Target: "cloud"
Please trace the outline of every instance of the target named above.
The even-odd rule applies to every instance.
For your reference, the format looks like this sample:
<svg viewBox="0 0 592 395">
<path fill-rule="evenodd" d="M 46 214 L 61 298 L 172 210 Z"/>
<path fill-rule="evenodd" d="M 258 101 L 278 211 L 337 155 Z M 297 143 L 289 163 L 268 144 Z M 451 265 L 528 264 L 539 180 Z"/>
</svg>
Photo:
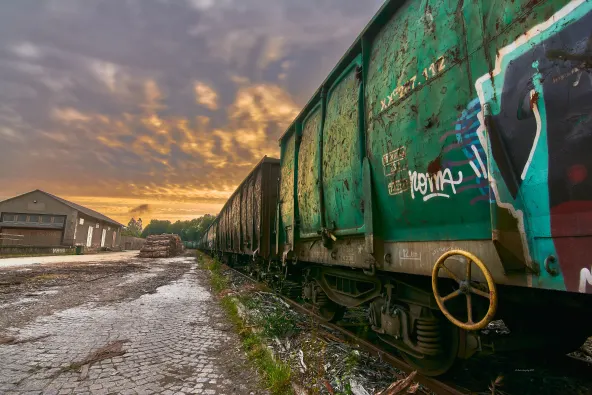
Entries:
<svg viewBox="0 0 592 395">
<path fill-rule="evenodd" d="M 185 219 L 207 213 L 215 213 L 263 155 L 279 156 L 277 140 L 382 1 L 359 2 L 355 0 L 280 0 L 273 2 L 265 0 L 136 0 L 116 1 L 88 0 L 82 7 L 77 0 L 48 0 L 39 7 L 30 7 L 24 2 L 0 6 L 0 168 L 10 170 L 3 180 L 1 193 L 9 196 L 37 188 L 48 189 L 125 222 L 131 210 L 147 203 L 153 211 L 147 216 L 166 219 Z"/>
<path fill-rule="evenodd" d="M 89 121 L 91 117 L 83 114 L 77 110 L 73 108 L 57 108 L 52 111 L 53 117 L 58 120 L 65 122 L 73 122 L 80 121 L 84 122 Z"/>
<path fill-rule="evenodd" d="M 41 57 L 41 52 L 39 48 L 35 45 L 29 42 L 22 42 L 17 44 L 12 47 L 12 51 L 22 58 L 36 59 Z"/>
<path fill-rule="evenodd" d="M 142 204 L 134 208 L 129 211 L 129 214 L 136 215 L 141 215 L 149 213 L 153 212 L 152 211 L 152 209 L 150 205 L 148 204 Z"/>
<path fill-rule="evenodd" d="M 216 1 L 212 0 L 187 0 L 188 4 L 194 8 L 198 10 L 205 10 L 213 7 Z"/>
<path fill-rule="evenodd" d="M 218 95 L 216 91 L 211 87 L 203 82 L 197 81 L 194 86 L 196 97 L 196 102 L 212 110 L 217 110 L 218 106 Z"/>
</svg>

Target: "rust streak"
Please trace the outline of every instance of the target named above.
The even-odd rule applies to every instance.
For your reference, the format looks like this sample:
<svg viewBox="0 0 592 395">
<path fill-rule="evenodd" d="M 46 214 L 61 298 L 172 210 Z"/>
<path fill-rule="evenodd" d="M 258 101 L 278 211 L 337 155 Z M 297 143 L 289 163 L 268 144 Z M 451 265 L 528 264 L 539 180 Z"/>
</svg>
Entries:
<svg viewBox="0 0 592 395">
<path fill-rule="evenodd" d="M 437 156 L 434 160 L 430 162 L 427 169 L 430 176 L 435 175 L 442 169 L 441 160 L 441 155 Z"/>
<path fill-rule="evenodd" d="M 537 102 L 539 97 L 539 93 L 537 92 L 535 92 L 532 96 L 530 100 L 530 109 L 533 110 Z"/>
</svg>

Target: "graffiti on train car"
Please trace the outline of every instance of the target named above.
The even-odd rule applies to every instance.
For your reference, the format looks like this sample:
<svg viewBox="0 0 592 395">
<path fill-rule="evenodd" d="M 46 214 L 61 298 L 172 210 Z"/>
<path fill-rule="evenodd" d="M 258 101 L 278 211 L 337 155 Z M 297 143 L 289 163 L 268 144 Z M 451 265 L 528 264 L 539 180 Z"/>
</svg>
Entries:
<svg viewBox="0 0 592 395">
<path fill-rule="evenodd" d="M 588 285 L 592 287 L 592 274 L 590 270 L 586 268 L 582 268 L 580 272 L 579 292 L 584 293 L 586 293 L 587 288 L 587 284 Z"/>
<path fill-rule="evenodd" d="M 519 222 L 527 260 L 542 262 L 551 248 L 558 260 L 562 275 L 559 279 L 568 291 L 591 292 L 589 270 L 583 267 L 582 251 L 590 251 L 588 238 L 592 236 L 592 177 L 588 176 L 592 168 L 592 156 L 588 153 L 592 142 L 592 78 L 589 73 L 592 63 L 592 38 L 589 27 L 592 22 L 592 5 L 589 1 L 573 0 L 546 21 L 534 27 L 517 38 L 515 42 L 499 50 L 494 69 L 477 80 L 475 84 L 482 107 L 491 106 L 491 126 L 487 131 L 491 142 L 490 153 L 495 162 L 499 176 L 491 182 L 497 204 L 509 210 Z M 481 113 L 480 141 L 486 140 L 485 124 Z M 524 220 L 525 212 L 531 216 Z"/>
<path fill-rule="evenodd" d="M 486 151 L 478 135 L 478 131 L 480 124 L 478 116 L 481 111 L 481 106 L 478 98 L 474 98 L 462 112 L 455 123 L 455 128 L 452 130 L 443 134 L 440 138 L 441 144 L 451 135 L 455 136 L 455 140 L 451 143 L 443 148 L 443 152 L 447 152 L 453 149 L 460 149 L 466 159 L 458 161 L 450 161 L 444 160 L 442 165 L 451 169 L 462 168 L 468 163 L 475 174 L 464 177 L 465 184 L 457 191 L 460 193 L 467 190 L 477 189 L 480 193 L 470 201 L 471 206 L 480 201 L 491 202 L 490 193 L 488 164 Z"/>
<path fill-rule="evenodd" d="M 412 199 L 415 199 L 416 194 L 423 196 L 423 201 L 427 201 L 436 197 L 450 198 L 450 194 L 454 195 L 457 193 L 456 186 L 462 183 L 463 179 L 463 173 L 458 171 L 456 179 L 449 168 L 443 170 L 439 170 L 436 174 L 414 172 L 409 171 L 409 177 L 411 185 L 410 191 Z"/>
<path fill-rule="evenodd" d="M 490 202 L 489 175 L 487 164 L 487 154 L 478 136 L 477 131 L 480 125 L 478 115 L 481 110 L 479 99 L 476 98 L 462 111 L 454 125 L 453 129 L 442 134 L 439 142 L 444 143 L 450 136 L 454 136 L 453 140 L 443 147 L 441 156 L 454 150 L 461 150 L 467 159 L 454 161 L 439 157 L 436 160 L 437 164 L 429 166 L 427 172 L 409 171 L 405 147 L 400 147 L 383 155 L 382 162 L 385 176 L 394 178 L 388 185 L 389 195 L 397 195 L 410 190 L 412 199 L 421 194 L 424 202 L 436 197 L 449 198 L 453 195 L 474 189 L 479 190 L 479 195 L 471 199 L 470 204 L 473 205 L 480 201 Z M 468 164 L 473 174 L 465 174 Z M 442 170 L 431 170 L 430 167 L 440 168 Z M 446 188 L 448 184 L 452 188 Z"/>
</svg>

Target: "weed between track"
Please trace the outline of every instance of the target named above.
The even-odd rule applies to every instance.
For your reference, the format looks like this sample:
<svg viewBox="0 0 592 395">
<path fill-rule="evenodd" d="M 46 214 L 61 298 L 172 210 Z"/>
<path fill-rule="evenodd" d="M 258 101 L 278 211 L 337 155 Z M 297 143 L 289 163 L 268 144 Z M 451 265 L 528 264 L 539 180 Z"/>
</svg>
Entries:
<svg viewBox="0 0 592 395">
<path fill-rule="evenodd" d="M 291 383 L 292 372 L 290 366 L 276 359 L 266 345 L 265 339 L 284 334 L 294 328 L 294 323 L 285 317 L 280 316 L 274 317 L 266 316 L 266 319 L 260 319 L 253 325 L 247 325 L 243 316 L 245 308 L 254 308 L 257 302 L 247 294 L 237 295 L 229 295 L 229 282 L 223 273 L 223 265 L 217 260 L 205 259 L 198 254 L 198 262 L 200 267 L 210 272 L 210 280 L 213 291 L 220 297 L 221 305 L 241 338 L 243 348 L 248 358 L 256 367 L 262 376 L 269 391 L 275 395 L 293 394 Z"/>
<path fill-rule="evenodd" d="M 252 282 L 230 270 L 218 261 L 198 252 L 198 261 L 201 268 L 208 271 L 212 290 L 218 298 L 241 339 L 243 348 L 248 357 L 260 373 L 264 384 L 272 394 L 348 395 L 368 393 L 372 394 L 391 385 L 394 381 L 401 377 L 401 373 L 388 364 L 360 349 L 359 345 L 350 342 L 317 321 L 313 316 L 300 313 L 293 309 L 282 299 L 273 293 L 264 284 Z M 354 323 L 361 319 L 352 309 L 348 316 L 348 320 Z"/>
</svg>

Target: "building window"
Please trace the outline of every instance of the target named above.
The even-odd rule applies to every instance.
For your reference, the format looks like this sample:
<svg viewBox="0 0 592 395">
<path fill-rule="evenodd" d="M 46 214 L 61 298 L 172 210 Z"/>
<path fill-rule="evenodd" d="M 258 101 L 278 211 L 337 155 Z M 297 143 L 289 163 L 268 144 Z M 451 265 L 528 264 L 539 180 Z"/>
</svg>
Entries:
<svg viewBox="0 0 592 395">
<path fill-rule="evenodd" d="M 39 220 L 39 215 L 30 215 L 29 218 L 28 222 L 35 223 L 41 222 Z"/>
<path fill-rule="evenodd" d="M 12 214 L 3 214 L 3 221 L 10 222 L 15 220 L 15 216 Z"/>
<path fill-rule="evenodd" d="M 52 217 L 48 215 L 42 215 L 41 218 L 41 223 L 47 224 L 51 223 Z"/>
<path fill-rule="evenodd" d="M 57 224 L 63 224 L 64 222 L 64 217 L 58 216 L 54 217 L 53 218 L 53 222 Z"/>
<path fill-rule="evenodd" d="M 84 225 L 84 218 L 80 218 L 79 220 L 79 224 L 82 225 Z"/>
<path fill-rule="evenodd" d="M 27 220 L 27 215 L 20 214 L 19 216 L 18 214 L 17 221 L 20 222 L 26 222 Z"/>
</svg>

